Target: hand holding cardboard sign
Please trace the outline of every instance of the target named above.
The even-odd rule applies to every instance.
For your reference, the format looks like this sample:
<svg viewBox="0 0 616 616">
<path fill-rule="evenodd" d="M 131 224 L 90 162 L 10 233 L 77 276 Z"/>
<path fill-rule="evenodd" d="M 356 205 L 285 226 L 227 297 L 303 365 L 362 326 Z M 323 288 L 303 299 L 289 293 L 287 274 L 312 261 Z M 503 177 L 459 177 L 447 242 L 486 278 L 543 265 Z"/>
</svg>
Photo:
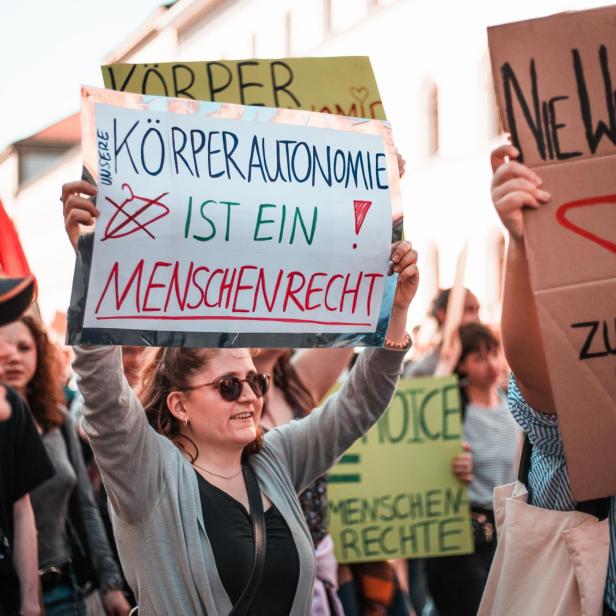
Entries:
<svg viewBox="0 0 616 616">
<path fill-rule="evenodd" d="M 491 154 L 491 163 L 494 174 L 492 182 L 492 199 L 502 223 L 507 229 L 512 238 L 521 239 L 523 235 L 523 207 L 539 208 L 550 199 L 550 194 L 540 188 L 542 182 L 539 176 L 526 166 L 513 160 L 519 157 L 519 151 L 508 143 L 495 149 Z"/>
<path fill-rule="evenodd" d="M 507 252 L 501 324 L 504 351 L 509 365 L 516 376 L 522 393 L 534 408 L 550 413 L 555 412 L 537 312 L 531 287 L 525 246 L 523 240 L 523 207 L 540 208 L 550 195 L 539 189 L 540 178 L 527 167 L 514 161 L 506 162 L 506 157 L 517 158 L 518 152 L 513 146 L 504 145 L 495 149 L 490 156 L 494 174 L 492 185 L 492 199 L 498 214 L 511 237 Z"/>
<path fill-rule="evenodd" d="M 78 238 L 80 231 L 80 225 L 90 226 L 94 224 L 95 218 L 99 216 L 99 211 L 90 200 L 82 195 L 94 196 L 97 192 L 96 187 L 85 181 L 82 180 L 73 182 L 65 183 L 62 188 L 62 194 L 61 199 L 63 206 L 65 229 L 73 247 L 76 251 Z"/>
<path fill-rule="evenodd" d="M 616 385 L 609 324 L 613 323 L 616 273 L 615 247 L 613 238 L 616 186 L 613 90 L 614 72 L 616 7 L 611 6 L 583 11 L 570 11 L 547 17 L 495 26 L 488 29 L 491 64 L 501 122 L 519 153 L 516 159 L 541 176 L 543 186 L 551 195 L 550 203 L 537 209 L 520 208 L 515 203 L 509 213 L 496 189 L 500 186 L 511 202 L 515 192 L 504 184 L 501 158 L 509 155 L 506 148 L 493 154 L 495 204 L 514 241 L 509 242 L 503 304 L 503 338 L 509 361 L 528 402 L 536 409 L 557 410 L 569 476 L 575 499 L 584 500 L 616 494 L 616 450 L 613 443 L 616 432 Z M 538 200 L 539 184 L 534 190 L 517 189 Z M 520 238 L 522 213 L 524 209 L 523 242 Z M 528 195 L 522 196 L 525 205 L 533 207 Z"/>
</svg>

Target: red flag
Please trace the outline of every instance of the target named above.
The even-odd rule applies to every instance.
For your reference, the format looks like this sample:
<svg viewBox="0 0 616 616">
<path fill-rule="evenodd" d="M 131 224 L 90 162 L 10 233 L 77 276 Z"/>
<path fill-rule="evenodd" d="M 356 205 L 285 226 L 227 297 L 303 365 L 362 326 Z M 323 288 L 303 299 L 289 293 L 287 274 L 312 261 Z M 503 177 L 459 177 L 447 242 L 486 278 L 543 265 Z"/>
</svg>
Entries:
<svg viewBox="0 0 616 616">
<path fill-rule="evenodd" d="M 0 275 L 7 277 L 23 277 L 31 274 L 31 271 L 14 225 L 12 221 L 7 214 L 0 200 Z"/>
</svg>

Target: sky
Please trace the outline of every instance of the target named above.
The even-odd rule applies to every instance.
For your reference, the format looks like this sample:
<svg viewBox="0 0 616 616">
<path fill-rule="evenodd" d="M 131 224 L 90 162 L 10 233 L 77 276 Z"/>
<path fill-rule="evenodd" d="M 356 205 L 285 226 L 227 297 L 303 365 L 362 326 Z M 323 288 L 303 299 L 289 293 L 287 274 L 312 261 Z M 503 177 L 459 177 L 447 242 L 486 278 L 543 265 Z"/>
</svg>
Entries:
<svg viewBox="0 0 616 616">
<path fill-rule="evenodd" d="M 28 136 L 79 110 L 79 85 L 102 85 L 99 67 L 103 58 L 130 34 L 161 4 L 162 0 L 56 0 L 8 0 L 0 4 L 0 22 L 3 26 L 0 38 L 1 77 L 0 82 L 0 152 L 9 144 Z"/>
</svg>

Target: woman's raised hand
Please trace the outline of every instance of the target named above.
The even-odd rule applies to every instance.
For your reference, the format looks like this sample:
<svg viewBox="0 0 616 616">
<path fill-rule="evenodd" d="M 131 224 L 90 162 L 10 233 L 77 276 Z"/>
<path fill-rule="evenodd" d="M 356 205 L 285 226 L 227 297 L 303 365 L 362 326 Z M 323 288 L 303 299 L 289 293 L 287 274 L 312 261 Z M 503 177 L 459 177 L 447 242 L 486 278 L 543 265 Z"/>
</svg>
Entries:
<svg viewBox="0 0 616 616">
<path fill-rule="evenodd" d="M 514 160 L 519 157 L 519 152 L 514 146 L 507 144 L 498 147 L 491 154 L 491 166 L 494 174 L 491 185 L 492 201 L 503 224 L 513 239 L 520 240 L 523 236 L 523 207 L 537 209 L 550 200 L 550 194 L 541 188 L 542 181 L 538 175 L 529 168 Z"/>
<path fill-rule="evenodd" d="M 392 244 L 391 261 L 391 271 L 399 274 L 397 284 L 394 300 L 394 307 L 400 309 L 407 310 L 416 293 L 419 281 L 419 273 L 417 265 L 418 254 L 412 247 L 410 241 L 401 241 Z"/>
<path fill-rule="evenodd" d="M 80 230 L 80 224 L 88 226 L 93 225 L 100 212 L 88 198 L 98 193 L 96 187 L 83 180 L 65 183 L 62 188 L 62 193 L 61 200 L 63 204 L 64 223 L 67 234 L 75 251 L 77 248 L 77 242 Z"/>
</svg>

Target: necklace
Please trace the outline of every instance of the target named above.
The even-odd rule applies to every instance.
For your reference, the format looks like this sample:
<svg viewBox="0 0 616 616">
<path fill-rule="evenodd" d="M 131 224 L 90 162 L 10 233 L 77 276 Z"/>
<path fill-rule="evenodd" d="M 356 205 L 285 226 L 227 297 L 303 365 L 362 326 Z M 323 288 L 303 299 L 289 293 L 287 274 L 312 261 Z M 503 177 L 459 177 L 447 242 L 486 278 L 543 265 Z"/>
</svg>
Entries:
<svg viewBox="0 0 616 616">
<path fill-rule="evenodd" d="M 222 479 L 228 480 L 232 479 L 236 477 L 241 473 L 243 469 L 241 468 L 235 473 L 233 475 L 227 476 L 216 473 L 213 472 L 199 465 L 192 461 L 192 465 L 201 470 L 209 474 Z"/>
</svg>

